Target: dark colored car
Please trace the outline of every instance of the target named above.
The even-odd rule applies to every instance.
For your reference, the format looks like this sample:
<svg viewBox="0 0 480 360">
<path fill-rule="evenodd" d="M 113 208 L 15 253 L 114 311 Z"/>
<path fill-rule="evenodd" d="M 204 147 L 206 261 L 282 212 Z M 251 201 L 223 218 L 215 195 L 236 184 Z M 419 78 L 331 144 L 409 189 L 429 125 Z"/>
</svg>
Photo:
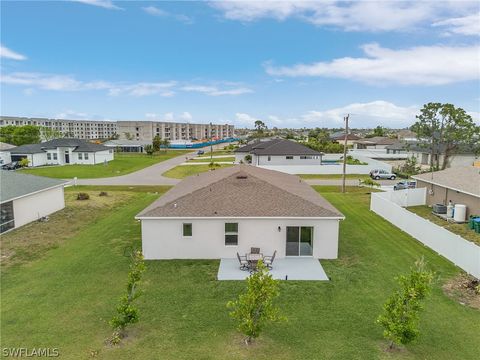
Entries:
<svg viewBox="0 0 480 360">
<path fill-rule="evenodd" d="M 400 190 L 416 188 L 416 183 L 415 181 L 403 180 L 394 185 L 394 190 Z"/>
<path fill-rule="evenodd" d="M 1 168 L 4 170 L 15 170 L 22 167 L 21 166 L 18 161 L 15 161 L 8 164 L 3 165 Z"/>
<path fill-rule="evenodd" d="M 197 153 L 197 155 L 203 155 L 204 153 L 204 151 L 202 150 L 198 150 Z"/>
</svg>

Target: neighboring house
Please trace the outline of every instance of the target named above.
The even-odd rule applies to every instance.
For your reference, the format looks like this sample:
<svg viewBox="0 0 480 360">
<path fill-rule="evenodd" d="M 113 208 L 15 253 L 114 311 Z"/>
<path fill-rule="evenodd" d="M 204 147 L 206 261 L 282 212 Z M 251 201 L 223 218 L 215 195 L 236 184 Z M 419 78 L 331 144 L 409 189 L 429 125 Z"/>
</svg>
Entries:
<svg viewBox="0 0 480 360">
<path fill-rule="evenodd" d="M 0 142 L 0 165 L 9 164 L 11 161 L 11 156 L 9 150 L 15 147 L 15 145 L 8 144 L 6 143 Z"/>
<path fill-rule="evenodd" d="M 336 133 L 331 135 L 330 139 L 334 142 L 342 144 L 346 143 L 345 142 L 345 133 Z M 354 145 L 355 141 L 357 141 L 360 139 L 359 137 L 351 133 L 347 135 L 347 146 Z"/>
<path fill-rule="evenodd" d="M 416 142 L 397 142 L 397 143 L 387 146 L 386 150 L 388 154 L 408 154 L 408 157 L 412 157 L 416 158 L 418 164 L 424 167 L 429 167 L 432 156 L 431 149 L 429 145 L 423 146 Z M 451 153 L 449 156 L 446 167 L 471 166 L 480 158 L 469 146 L 463 146 Z M 434 165 L 437 161 L 437 158 L 441 167 L 444 159 L 444 147 L 440 147 L 438 151 L 434 151 L 433 158 Z"/>
<path fill-rule="evenodd" d="M 284 139 L 275 139 L 268 141 L 259 141 L 239 148 L 235 150 L 235 162 L 245 161 L 245 156 L 251 155 L 252 159 L 251 163 L 256 166 L 269 165 L 282 165 L 321 165 L 322 153 L 309 148 L 296 142 Z"/>
<path fill-rule="evenodd" d="M 237 253 L 242 254 L 249 253 L 251 247 L 260 247 L 262 254 L 272 254 L 276 249 L 278 258 L 305 256 L 326 259 L 337 259 L 338 251 L 339 221 L 345 218 L 340 212 L 308 185 L 296 176 L 246 165 L 237 165 L 232 167 L 211 171 L 194 176 L 188 177 L 136 216 L 141 221 L 142 231 L 142 248 L 145 259 L 204 259 L 235 258 Z"/>
<path fill-rule="evenodd" d="M 64 196 L 64 186 L 67 182 L 60 180 L 19 173 L 11 171 L 0 170 L 0 212 L 1 216 L 0 227 L 0 233 L 16 228 L 51 214 L 65 207 Z"/>
<path fill-rule="evenodd" d="M 438 203 L 447 205 L 450 200 L 454 203 L 459 204 L 463 204 L 467 206 L 467 217 L 472 214 L 480 215 L 480 169 L 472 166 L 464 166 L 460 167 L 450 168 L 440 171 L 412 176 L 417 182 L 417 187 L 420 188 L 424 187 L 427 188 L 426 202 L 429 206 Z"/>
<path fill-rule="evenodd" d="M 397 142 L 399 140 L 389 138 L 387 137 L 383 137 L 377 136 L 377 137 L 358 139 L 360 140 L 353 141 L 354 145 L 354 149 L 369 149 L 367 150 L 376 149 L 384 149 L 389 145 L 391 145 Z"/>
<path fill-rule="evenodd" d="M 397 138 L 398 140 L 407 141 L 413 141 L 417 140 L 417 136 L 416 133 L 408 129 L 401 129 L 396 132 Z"/>
<path fill-rule="evenodd" d="M 119 139 L 117 140 L 110 140 L 102 144 L 105 146 L 112 148 L 116 151 L 125 152 L 132 152 L 141 153 L 145 152 L 145 145 L 152 145 L 152 142 L 147 141 L 133 140 Z"/>
<path fill-rule="evenodd" d="M 60 138 L 37 144 L 29 144 L 16 147 L 9 150 L 11 155 L 12 161 L 19 161 L 26 157 L 29 161 L 28 166 L 58 165 L 73 164 L 87 164 L 91 165 L 104 163 L 114 159 L 113 149 L 102 145 L 91 143 L 81 139 Z"/>
</svg>

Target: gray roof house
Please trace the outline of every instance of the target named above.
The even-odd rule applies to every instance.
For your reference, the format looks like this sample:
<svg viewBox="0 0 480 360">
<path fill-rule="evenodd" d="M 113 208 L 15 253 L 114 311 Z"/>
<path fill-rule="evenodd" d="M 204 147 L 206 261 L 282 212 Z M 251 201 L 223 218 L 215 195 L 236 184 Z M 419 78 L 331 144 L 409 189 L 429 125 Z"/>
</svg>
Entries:
<svg viewBox="0 0 480 360">
<path fill-rule="evenodd" d="M 11 157 L 9 151 L 10 149 L 15 147 L 15 145 L 7 144 L 9 143 L 0 142 L 0 165 L 7 164 L 11 162 Z"/>
<path fill-rule="evenodd" d="M 297 176 L 287 174 L 248 165 L 237 165 L 232 167 L 215 170 L 188 177 L 142 211 L 135 217 L 142 222 L 142 248 L 145 259 L 222 259 L 222 264 L 227 259 L 232 261 L 236 269 L 237 253 L 243 255 L 250 252 L 251 247 L 259 247 L 262 254 L 271 255 L 275 252 L 278 259 L 292 258 L 301 261 L 304 257 L 309 265 L 319 266 L 318 258 L 331 259 L 337 258 L 338 248 L 339 222 L 345 218 L 337 209 Z"/>
<path fill-rule="evenodd" d="M 1 217 L 0 232 L 4 232 L 21 226 L 48 215 L 65 207 L 63 187 L 67 182 L 63 180 L 54 179 L 15 172 L 10 171 L 0 170 L 0 206 Z"/>
<path fill-rule="evenodd" d="M 96 164 L 110 161 L 114 159 L 113 149 L 100 144 L 96 144 L 82 139 L 64 138 L 60 138 L 37 144 L 25 144 L 8 150 L 13 161 L 18 161 L 24 158 L 29 159 L 29 166 L 57 165 L 74 164 Z"/>
<path fill-rule="evenodd" d="M 245 162 L 245 155 L 251 155 L 252 159 L 251 163 L 256 166 L 269 165 L 321 165 L 321 158 L 323 154 L 306 146 L 294 141 L 283 139 L 275 139 L 268 141 L 260 141 L 235 149 L 236 161 L 238 164 L 240 161 Z"/>
</svg>

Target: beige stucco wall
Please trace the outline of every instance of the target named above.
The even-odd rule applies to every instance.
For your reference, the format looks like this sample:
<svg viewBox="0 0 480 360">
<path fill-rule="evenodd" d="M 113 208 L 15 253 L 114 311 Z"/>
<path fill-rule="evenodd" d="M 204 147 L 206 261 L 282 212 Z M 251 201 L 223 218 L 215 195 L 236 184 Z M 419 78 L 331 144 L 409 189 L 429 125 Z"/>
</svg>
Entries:
<svg viewBox="0 0 480 360">
<path fill-rule="evenodd" d="M 15 228 L 19 227 L 33 221 L 35 221 L 42 217 L 62 209 L 65 207 L 64 194 L 64 189 L 62 185 L 54 188 L 29 195 L 13 201 Z"/>
<path fill-rule="evenodd" d="M 250 252 L 250 247 L 260 247 L 263 255 L 271 255 L 276 249 L 278 258 L 285 258 L 286 244 L 286 226 L 314 226 L 313 258 L 332 259 L 337 258 L 338 252 L 338 242 L 339 220 L 326 219 L 322 220 L 273 218 L 261 219 L 194 219 L 174 220 L 170 219 L 152 220 L 142 220 L 142 245 L 143 253 L 146 259 L 205 259 L 236 258 L 236 253 L 243 254 Z M 238 222 L 238 246 L 225 246 L 224 224 L 227 222 Z M 182 237 L 182 223 L 192 223 L 193 231 L 193 237 Z"/>
<path fill-rule="evenodd" d="M 437 185 L 433 185 L 422 181 L 417 181 L 417 188 L 425 187 L 427 188 L 426 203 L 431 206 L 436 203 L 447 205 L 450 200 L 456 204 L 463 204 L 467 206 L 467 217 L 473 214 L 480 215 L 480 198 L 469 195 L 445 188 Z"/>
</svg>

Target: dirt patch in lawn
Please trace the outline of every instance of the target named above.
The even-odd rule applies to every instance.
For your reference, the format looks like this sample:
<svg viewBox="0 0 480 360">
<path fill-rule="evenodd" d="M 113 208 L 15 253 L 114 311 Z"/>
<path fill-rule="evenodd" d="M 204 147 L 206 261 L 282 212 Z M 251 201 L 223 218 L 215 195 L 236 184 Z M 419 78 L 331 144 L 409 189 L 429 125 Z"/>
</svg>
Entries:
<svg viewBox="0 0 480 360">
<path fill-rule="evenodd" d="M 465 274 L 461 274 L 447 281 L 442 287 L 445 294 L 454 299 L 460 303 L 471 307 L 480 310 L 480 282 L 471 276 Z M 478 288 L 477 292 L 475 289 L 476 285 Z"/>
<path fill-rule="evenodd" d="M 68 239 L 74 236 L 91 223 L 95 222 L 101 216 L 115 207 L 128 201 L 134 194 L 129 192 L 117 191 L 110 192 L 105 196 L 99 196 L 100 191 L 95 191 L 81 190 L 82 193 L 86 193 L 90 196 L 88 200 L 77 200 L 78 191 L 67 190 L 65 193 L 65 201 L 66 205 L 64 209 L 50 215 L 48 222 L 41 222 L 35 221 L 5 234 L 2 234 L 0 245 L 1 256 L 0 261 L 2 269 L 6 268 L 13 265 L 25 263 L 38 259 L 45 255 L 51 249 L 56 248 Z"/>
</svg>

